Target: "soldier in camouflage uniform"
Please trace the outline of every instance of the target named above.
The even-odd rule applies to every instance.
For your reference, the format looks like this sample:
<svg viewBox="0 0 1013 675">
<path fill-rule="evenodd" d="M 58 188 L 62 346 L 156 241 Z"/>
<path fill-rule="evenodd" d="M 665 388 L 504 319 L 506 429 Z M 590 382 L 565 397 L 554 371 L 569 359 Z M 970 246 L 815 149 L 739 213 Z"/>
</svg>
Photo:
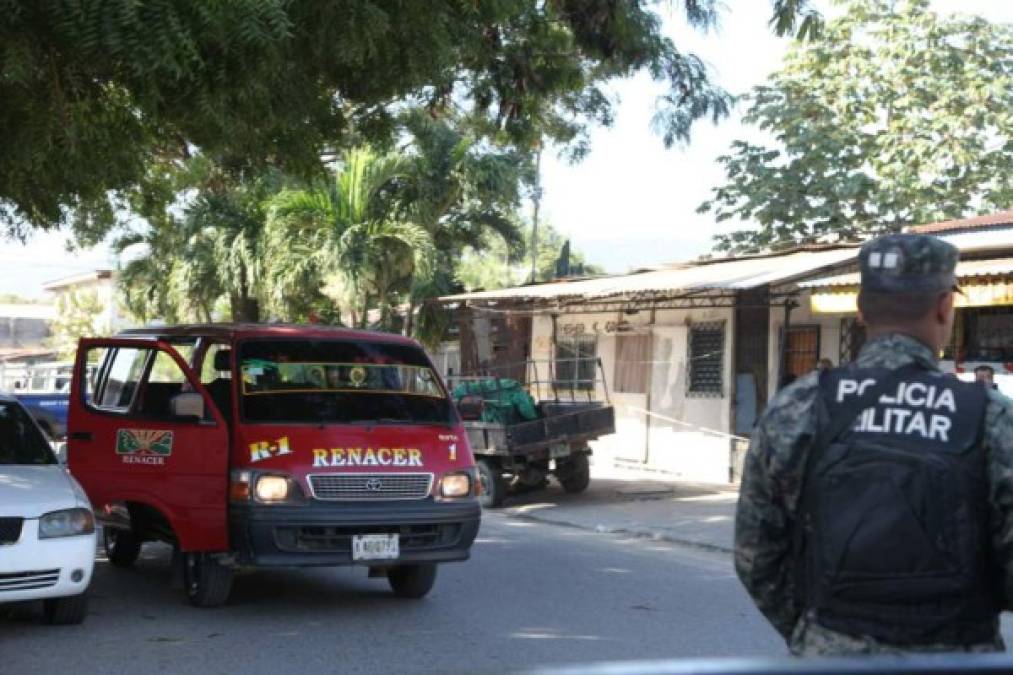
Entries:
<svg viewBox="0 0 1013 675">
<path fill-rule="evenodd" d="M 890 642 L 876 626 L 865 623 L 866 630 L 845 631 L 828 627 L 820 611 L 805 602 L 811 578 L 804 575 L 807 559 L 799 545 L 804 519 L 801 512 L 812 456 L 823 451 L 822 429 L 830 424 L 826 397 L 819 370 L 800 378 L 775 396 L 757 424 L 745 463 L 735 527 L 735 565 L 739 577 L 765 617 L 784 638 L 795 655 L 831 655 L 947 651 L 1004 651 L 999 631 L 999 615 L 1013 597 L 1013 401 L 990 389 L 981 393 L 966 391 L 967 396 L 981 395 L 977 442 L 981 449 L 981 508 L 975 512 L 982 534 L 973 547 L 988 578 L 982 581 L 984 596 L 995 599 L 979 615 L 978 629 L 971 638 Z M 923 369 L 922 377 L 935 377 L 940 386 L 972 387 L 940 374 L 936 358 L 952 332 L 957 250 L 941 240 L 923 235 L 889 235 L 866 243 L 859 254 L 862 286 L 858 305 L 868 328 L 868 340 L 854 364 L 836 370 L 845 374 L 860 369 L 896 370 L 903 367 Z M 862 438 L 876 412 L 866 408 L 839 438 Z M 884 540 L 882 560 L 899 554 Z M 881 598 L 901 612 L 907 600 Z M 838 504 L 839 513 L 854 512 L 851 504 Z M 864 618 L 875 621 L 877 614 L 868 612 Z M 972 529 L 965 519 L 961 532 Z M 894 419 L 874 430 L 894 425 Z M 901 417 L 913 419 L 910 410 Z M 907 607 L 926 607 L 912 602 Z"/>
</svg>

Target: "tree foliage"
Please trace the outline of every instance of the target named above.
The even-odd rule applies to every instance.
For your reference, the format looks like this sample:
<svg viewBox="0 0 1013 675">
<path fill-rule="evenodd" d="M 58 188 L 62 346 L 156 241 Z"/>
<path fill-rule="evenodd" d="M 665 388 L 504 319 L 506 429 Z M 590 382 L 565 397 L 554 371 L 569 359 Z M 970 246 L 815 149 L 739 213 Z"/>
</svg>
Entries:
<svg viewBox="0 0 1013 675">
<path fill-rule="evenodd" d="M 435 251 L 432 235 L 418 223 L 398 218 L 391 199 L 399 181 L 409 180 L 410 167 L 405 158 L 396 154 L 379 155 L 367 148 L 356 148 L 345 154 L 331 181 L 309 188 L 283 191 L 270 200 L 265 250 L 269 263 L 269 284 L 276 307 L 291 307 L 305 303 L 299 296 L 319 294 L 330 276 L 340 290 L 337 298 L 357 326 L 367 326 L 370 308 L 377 306 L 388 316 L 396 291 L 407 292 L 413 278 L 431 273 Z"/>
<path fill-rule="evenodd" d="M 459 283 L 468 291 L 505 288 L 529 282 L 531 277 L 530 241 L 523 249 L 513 250 L 502 240 L 491 239 L 465 251 L 457 270 Z M 550 223 L 541 223 L 538 230 L 538 247 L 536 257 L 537 281 L 542 282 L 556 279 L 556 263 L 567 240 Z M 580 251 L 570 250 L 570 267 L 581 270 L 582 275 L 590 276 L 604 273 L 604 269 L 587 261 Z"/>
<path fill-rule="evenodd" d="M 720 158 L 728 179 L 699 210 L 715 212 L 719 221 L 734 218 L 756 222 L 760 227 L 717 237 L 719 250 L 752 251 L 823 239 L 849 239 L 897 230 L 903 226 L 1009 207 L 1013 198 L 1013 30 L 1009 25 L 994 25 L 980 18 L 938 16 L 929 10 L 929 0 L 850 0 L 843 16 L 829 23 L 820 39 L 793 47 L 781 69 L 750 95 L 745 121 L 774 136 L 775 144 L 735 141 L 729 154 Z"/>
<path fill-rule="evenodd" d="M 454 290 L 455 271 L 464 248 L 483 245 L 493 235 L 517 251 L 523 242 L 513 218 L 532 173 L 526 153 L 494 146 L 446 118 L 434 118 L 420 110 L 406 110 L 399 118 L 399 146 L 383 153 L 363 145 L 346 152 L 332 164 L 329 178 L 306 181 L 283 177 L 275 171 L 237 176 L 201 155 L 152 173 L 149 182 L 158 189 L 131 192 L 131 212 L 142 215 L 114 243 L 124 262 L 119 280 L 127 307 L 140 320 L 186 321 L 279 319 L 301 321 L 349 322 L 357 326 L 378 323 L 371 311 L 380 310 L 379 326 L 413 332 L 411 311 L 406 325 L 399 325 L 402 304 L 421 304 L 427 298 Z M 435 317 L 427 317 L 421 331 L 436 330 Z"/>
<path fill-rule="evenodd" d="M 197 157 L 185 163 L 182 168 L 152 180 L 165 194 L 147 201 L 143 197 L 151 192 L 132 193 L 132 209 L 144 219 L 123 232 L 113 241 L 113 250 L 126 260 L 118 280 L 127 310 L 142 321 L 161 319 L 171 323 L 190 320 L 209 321 L 215 319 L 215 307 L 223 298 L 228 304 L 230 317 L 236 321 L 259 321 L 264 298 L 262 236 L 266 215 L 263 202 L 280 187 L 280 179 L 273 171 L 247 180 L 236 180 L 206 159 Z M 184 187 L 190 187 L 187 201 L 180 204 L 176 198 Z"/>
<path fill-rule="evenodd" d="M 348 0 L 341 2 L 294 2 L 290 0 L 150 0 L 0 0 L 0 138 L 0 221 L 12 235 L 72 223 L 82 240 L 100 239 L 131 197 L 121 194 L 146 182 L 152 163 L 185 160 L 197 151 L 233 173 L 271 164 L 305 176 L 318 170 L 320 153 L 350 147 L 351 130 L 367 141 L 390 137 L 399 104 L 422 104 L 434 112 L 461 107 L 471 118 L 478 133 L 528 147 L 544 135 L 586 151 L 585 125 L 611 122 L 612 106 L 604 85 L 643 70 L 669 86 L 656 122 L 668 143 L 686 138 L 693 120 L 726 114 L 729 97 L 711 83 L 702 62 L 664 37 L 654 1 L 576 0 Z M 715 23 L 717 0 L 681 0 L 688 22 L 705 29 Z M 774 25 L 781 32 L 792 30 L 806 11 L 804 0 L 777 0 Z"/>
</svg>

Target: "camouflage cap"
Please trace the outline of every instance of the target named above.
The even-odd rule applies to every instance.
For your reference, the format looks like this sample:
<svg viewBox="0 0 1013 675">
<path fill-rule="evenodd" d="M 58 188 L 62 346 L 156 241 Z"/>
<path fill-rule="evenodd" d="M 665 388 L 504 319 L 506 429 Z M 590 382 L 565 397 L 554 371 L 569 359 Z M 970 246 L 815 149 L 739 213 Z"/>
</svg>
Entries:
<svg viewBox="0 0 1013 675">
<path fill-rule="evenodd" d="M 861 248 L 859 255 L 862 289 L 875 292 L 899 293 L 944 292 L 956 289 L 955 267 L 959 257 L 958 248 L 936 237 L 918 234 L 893 234 L 879 237 L 864 244 Z"/>
</svg>

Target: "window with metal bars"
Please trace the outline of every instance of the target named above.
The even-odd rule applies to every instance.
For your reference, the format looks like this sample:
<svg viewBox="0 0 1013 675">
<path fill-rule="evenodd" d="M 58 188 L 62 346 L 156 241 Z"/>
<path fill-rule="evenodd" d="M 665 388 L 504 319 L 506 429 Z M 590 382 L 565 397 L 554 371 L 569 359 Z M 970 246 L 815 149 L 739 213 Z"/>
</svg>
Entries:
<svg viewBox="0 0 1013 675">
<path fill-rule="evenodd" d="M 555 388 L 560 391 L 569 390 L 591 390 L 595 388 L 597 353 L 597 336 L 580 336 L 576 337 L 557 339 L 554 364 L 555 372 Z"/>
<path fill-rule="evenodd" d="M 800 377 L 816 369 L 820 351 L 820 326 L 790 326 L 787 332 L 787 347 L 785 351 L 786 364 L 785 374 L 795 377 Z"/>
<path fill-rule="evenodd" d="M 714 396 L 719 397 L 723 395 L 723 372 L 725 332 L 724 322 L 709 323 L 693 325 L 689 330 L 688 348 L 689 352 L 689 361 L 688 394 L 692 396 Z"/>
</svg>

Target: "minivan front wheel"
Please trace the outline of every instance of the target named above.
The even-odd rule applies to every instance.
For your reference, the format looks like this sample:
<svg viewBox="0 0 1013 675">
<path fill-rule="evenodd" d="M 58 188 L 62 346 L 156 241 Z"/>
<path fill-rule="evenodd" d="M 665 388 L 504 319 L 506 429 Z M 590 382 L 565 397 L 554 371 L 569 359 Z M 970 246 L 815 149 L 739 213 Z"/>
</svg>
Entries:
<svg viewBox="0 0 1013 675">
<path fill-rule="evenodd" d="M 395 595 L 404 598 L 419 599 L 428 594 L 433 587 L 436 579 L 437 565 L 432 563 L 402 565 L 390 569 L 387 574 L 388 581 Z"/>
<path fill-rule="evenodd" d="M 227 601 L 231 591 L 234 574 L 233 569 L 222 564 L 218 559 L 207 553 L 185 553 L 183 558 L 184 570 L 184 584 L 188 599 L 192 605 L 200 607 L 216 607 L 224 605 Z"/>
</svg>

